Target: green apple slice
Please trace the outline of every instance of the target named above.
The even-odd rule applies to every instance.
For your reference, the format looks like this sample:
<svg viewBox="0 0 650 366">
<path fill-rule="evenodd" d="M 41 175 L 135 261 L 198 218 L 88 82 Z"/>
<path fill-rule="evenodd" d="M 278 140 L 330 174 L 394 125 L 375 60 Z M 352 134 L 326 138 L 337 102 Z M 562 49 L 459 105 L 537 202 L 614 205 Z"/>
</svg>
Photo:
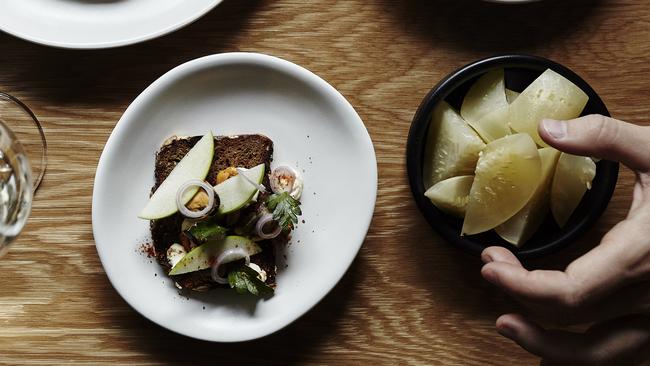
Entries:
<svg viewBox="0 0 650 366">
<path fill-rule="evenodd" d="M 486 142 L 490 142 L 509 134 L 510 130 L 508 123 L 509 104 L 506 97 L 505 91 L 504 70 L 501 69 L 488 72 L 479 78 L 469 90 L 464 99 L 461 108 L 461 115 L 467 122 L 481 137 Z"/>
<path fill-rule="evenodd" d="M 423 183 L 427 189 L 441 181 L 454 176 L 473 174 L 480 151 L 484 148 L 485 144 L 472 128 L 466 123 L 450 105 L 442 100 L 436 107 L 433 112 L 425 149 L 423 172 Z"/>
<path fill-rule="evenodd" d="M 510 127 L 517 132 L 530 134 L 539 146 L 544 147 L 548 146 L 541 138 L 538 133 L 538 126 L 541 120 L 545 118 L 563 120 L 577 118 L 582 112 L 588 101 L 588 96 L 578 87 L 570 81 L 552 70 L 548 69 L 523 91 L 510 106 L 510 114 L 509 119 Z"/>
<path fill-rule="evenodd" d="M 524 207 L 520 211 L 507 221 L 501 225 L 495 228 L 497 234 L 510 243 L 519 247 L 529 240 L 538 229 L 543 222 L 549 209 L 549 202 L 550 188 L 558 159 L 560 155 L 559 151 L 553 148 L 547 148 L 538 149 L 541 160 L 541 176 L 539 185 L 532 197 Z"/>
<path fill-rule="evenodd" d="M 565 225 L 580 202 L 588 189 L 591 189 L 592 182 L 596 174 L 596 165 L 591 158 L 562 153 L 558 161 L 551 188 L 551 210 L 556 221 L 561 228 Z"/>
<path fill-rule="evenodd" d="M 214 138 L 210 131 L 200 139 L 194 146 L 177 164 L 168 176 L 162 183 L 150 198 L 147 204 L 138 216 L 144 219 L 153 220 L 167 217 L 177 212 L 178 208 L 176 202 L 176 197 L 178 189 L 186 182 L 193 179 L 204 180 L 208 173 L 213 159 L 214 151 Z M 182 198 L 183 203 L 189 202 L 199 189 L 198 186 L 187 190 Z"/>
<path fill-rule="evenodd" d="M 220 204 L 218 212 L 221 214 L 227 214 L 239 210 L 251 201 L 254 196 L 258 191 L 258 187 L 252 184 L 243 177 L 237 175 L 215 186 L 214 189 L 220 200 Z M 243 172 L 246 177 L 257 184 L 261 184 L 265 173 L 265 164 L 261 164 L 253 168 L 247 170 Z"/>
<path fill-rule="evenodd" d="M 506 98 L 509 104 L 512 104 L 517 98 L 520 94 L 520 93 L 509 89 L 505 89 L 505 92 Z"/>
<path fill-rule="evenodd" d="M 471 187 L 475 176 L 458 176 L 439 182 L 425 192 L 425 196 L 430 199 L 435 206 L 442 211 L 450 215 L 461 218 L 464 217 Z"/>
<path fill-rule="evenodd" d="M 487 231 L 494 228 L 509 219 L 522 209 L 532 196 L 540 182 L 541 172 L 541 160 L 535 144 L 531 137 L 525 133 L 505 136 L 488 144 L 481 154 L 476 167 L 475 178 L 470 191 L 470 196 L 461 233 L 471 235 Z"/>
<path fill-rule="evenodd" d="M 209 241 L 195 248 L 185 255 L 171 270 L 169 275 L 176 275 L 193 272 L 209 268 L 217 257 L 227 249 L 242 248 L 251 256 L 259 253 L 263 250 L 255 242 L 247 238 L 239 236 L 229 236 L 220 240 L 214 241 Z M 222 263 L 229 263 L 227 260 Z"/>
</svg>

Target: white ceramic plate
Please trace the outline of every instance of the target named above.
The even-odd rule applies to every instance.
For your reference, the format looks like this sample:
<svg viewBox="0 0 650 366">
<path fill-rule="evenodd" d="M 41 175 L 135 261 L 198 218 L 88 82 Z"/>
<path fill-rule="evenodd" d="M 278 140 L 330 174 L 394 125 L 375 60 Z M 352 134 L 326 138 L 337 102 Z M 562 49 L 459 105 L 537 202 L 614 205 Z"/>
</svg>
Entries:
<svg viewBox="0 0 650 366">
<path fill-rule="evenodd" d="M 175 332 L 205 340 L 226 342 L 250 340 L 270 334 L 291 323 L 310 309 L 332 289 L 350 266 L 365 238 L 374 209 L 377 186 L 376 158 L 371 140 L 361 120 L 350 104 L 330 85 L 307 70 L 287 61 L 259 54 L 233 53 L 204 57 L 179 66 L 155 81 L 128 108 L 112 133 L 101 156 L 95 178 L 92 208 L 92 221 L 96 246 L 104 268 L 113 286 L 132 307 L 151 320 Z M 265 134 L 274 141 L 274 165 L 288 163 L 304 171 L 305 187 L 302 202 L 304 224 L 300 223 L 286 252 L 288 268 L 279 267 L 276 294 L 267 301 L 221 289 L 187 298 L 181 295 L 157 264 L 136 251 L 139 245 L 149 236 L 149 222 L 136 217 L 147 201 L 153 181 L 154 155 L 165 139 L 172 135 L 203 135 L 209 130 L 218 135 L 247 134 Z"/>
<path fill-rule="evenodd" d="M 203 15 L 219 4 L 223 0 L 3 0 L 0 15 L 0 29 L 13 35 L 36 43 L 58 47 L 87 49 L 116 47 L 136 43 L 158 37 L 185 26 Z"/>
</svg>

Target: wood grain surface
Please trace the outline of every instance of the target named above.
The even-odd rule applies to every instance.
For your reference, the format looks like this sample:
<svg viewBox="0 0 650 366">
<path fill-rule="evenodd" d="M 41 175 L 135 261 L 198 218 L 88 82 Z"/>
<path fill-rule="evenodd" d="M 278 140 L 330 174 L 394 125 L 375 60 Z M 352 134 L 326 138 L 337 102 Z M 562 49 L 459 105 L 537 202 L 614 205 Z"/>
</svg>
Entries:
<svg viewBox="0 0 650 366">
<path fill-rule="evenodd" d="M 407 184 L 405 161 L 406 137 L 414 112 L 429 89 L 449 72 L 475 59 L 503 52 L 524 52 L 551 58 L 575 70 L 597 90 L 615 117 L 646 125 L 650 115 L 650 8 L 645 0 L 546 0 L 526 5 L 501 5 L 472 0 L 340 0 L 226 0 L 211 13 L 183 30 L 144 44 L 110 50 L 84 51 L 52 49 L 0 34 L 0 89 L 15 95 L 32 107 L 43 123 L 49 146 L 49 166 L 26 229 L 7 256 L 0 260 L 0 363 L 5 364 L 244 364 L 363 364 L 534 365 L 539 361 L 495 333 L 494 322 L 499 314 L 520 308 L 481 279 L 479 261 L 447 245 L 425 222 L 417 210 Z M 379 191 L 374 220 L 360 254 L 339 285 L 309 313 L 280 332 L 260 340 L 241 344 L 211 344 L 179 336 L 150 322 L 131 309 L 112 288 L 96 255 L 91 224 L 91 197 L 95 169 L 104 144 L 123 111 L 140 92 L 163 73 L 184 62 L 204 55 L 237 50 L 268 53 L 305 66 L 331 83 L 352 103 L 366 124 L 375 145 L 379 167 Z M 531 263 L 532 267 L 559 268 L 594 244 L 611 227 L 627 214 L 634 174 L 624 169 L 609 209 L 588 234 L 569 249 L 543 261 Z"/>
</svg>

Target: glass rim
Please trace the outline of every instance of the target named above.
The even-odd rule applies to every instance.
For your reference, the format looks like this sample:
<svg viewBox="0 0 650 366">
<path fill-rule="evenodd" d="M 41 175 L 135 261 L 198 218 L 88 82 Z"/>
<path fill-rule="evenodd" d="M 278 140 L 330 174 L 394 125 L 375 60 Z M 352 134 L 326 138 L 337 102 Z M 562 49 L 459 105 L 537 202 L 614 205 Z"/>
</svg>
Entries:
<svg viewBox="0 0 650 366">
<path fill-rule="evenodd" d="M 29 107 L 17 98 L 5 92 L 0 91 L 0 98 L 7 100 L 13 103 L 21 109 L 28 115 L 31 117 L 34 124 L 38 130 L 41 140 L 43 146 L 43 150 L 41 156 L 41 169 L 38 176 L 33 177 L 33 192 L 35 193 L 38 189 L 44 176 L 45 172 L 47 168 L 47 143 L 44 132 L 42 126 L 40 122 L 36 116 Z"/>
</svg>

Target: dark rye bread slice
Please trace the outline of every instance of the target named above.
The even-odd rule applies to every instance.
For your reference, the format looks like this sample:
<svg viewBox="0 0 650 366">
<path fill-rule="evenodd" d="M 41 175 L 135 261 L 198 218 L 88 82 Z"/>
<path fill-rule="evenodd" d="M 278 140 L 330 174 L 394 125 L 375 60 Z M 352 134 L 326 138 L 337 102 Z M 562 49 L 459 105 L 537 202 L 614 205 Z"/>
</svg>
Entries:
<svg viewBox="0 0 650 366">
<path fill-rule="evenodd" d="M 206 178 L 210 184 L 215 185 L 217 173 L 221 170 L 230 167 L 240 167 L 251 168 L 260 164 L 264 163 L 269 172 L 273 154 L 273 142 L 268 137 L 260 135 L 241 135 L 239 136 L 221 136 L 215 137 L 214 146 L 215 151 L 212 165 Z M 184 138 L 175 138 L 170 140 L 158 151 L 155 161 L 155 183 L 151 192 L 155 191 L 171 172 L 176 165 L 199 140 L 200 136 Z M 151 221 L 151 232 L 157 260 L 167 271 L 170 269 L 166 256 L 167 249 L 174 243 L 180 243 L 181 225 L 183 221 L 183 216 L 178 213 L 166 218 Z M 220 286 L 211 280 L 210 269 L 171 277 L 184 289 L 205 290 Z M 276 273 L 274 247 L 270 241 L 263 241 L 258 243 L 263 249 L 262 253 L 251 257 L 251 262 L 261 267 L 267 274 L 266 284 L 274 286 Z M 267 174 L 262 183 L 270 190 Z"/>
<path fill-rule="evenodd" d="M 215 153 L 211 168 L 206 179 L 211 185 L 216 185 L 216 176 L 219 171 L 229 167 L 240 167 L 251 168 L 265 162 L 268 172 L 273 154 L 273 142 L 268 137 L 261 135 L 241 135 L 239 136 L 221 136 L 215 137 L 214 146 Z M 176 165 L 199 140 L 202 136 L 196 136 L 185 138 L 175 138 L 163 145 L 157 154 L 155 165 L 155 182 L 152 192 L 156 190 L 171 172 Z M 265 178 L 264 184 L 268 184 L 268 178 Z"/>
</svg>

